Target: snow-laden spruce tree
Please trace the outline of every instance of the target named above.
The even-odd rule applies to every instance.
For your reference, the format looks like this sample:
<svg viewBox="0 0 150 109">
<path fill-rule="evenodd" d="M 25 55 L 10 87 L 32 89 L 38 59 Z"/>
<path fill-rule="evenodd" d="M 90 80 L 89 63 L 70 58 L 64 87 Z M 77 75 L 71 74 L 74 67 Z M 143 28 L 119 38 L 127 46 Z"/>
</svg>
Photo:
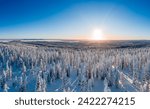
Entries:
<svg viewBox="0 0 150 109">
<path fill-rule="evenodd" d="M 6 82 L 4 85 L 4 89 L 3 87 L 4 91 L 4 92 L 8 92 L 9 88 L 10 89 L 7 84 Z"/>
<path fill-rule="evenodd" d="M 106 78 L 104 80 L 104 92 L 111 92 L 111 90 L 108 86 L 108 82 Z"/>
<path fill-rule="evenodd" d="M 20 78 L 20 83 L 19 90 L 20 92 L 24 92 L 28 90 L 26 89 L 27 81 L 27 77 L 24 73 Z"/>
<path fill-rule="evenodd" d="M 38 74 L 36 82 L 36 91 L 39 92 L 45 92 L 47 87 L 47 84 L 45 78 L 42 78 L 41 76 L 42 72 L 40 71 Z"/>
<path fill-rule="evenodd" d="M 43 81 L 41 77 L 40 72 L 39 72 L 37 76 L 36 85 L 36 91 L 38 92 L 42 92 L 42 85 Z"/>
</svg>

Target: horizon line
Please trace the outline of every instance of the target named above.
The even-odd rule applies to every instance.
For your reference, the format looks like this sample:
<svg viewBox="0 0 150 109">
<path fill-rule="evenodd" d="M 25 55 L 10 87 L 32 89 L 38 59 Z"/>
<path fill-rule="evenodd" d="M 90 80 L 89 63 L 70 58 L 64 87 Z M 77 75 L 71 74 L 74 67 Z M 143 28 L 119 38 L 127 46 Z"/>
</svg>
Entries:
<svg viewBox="0 0 150 109">
<path fill-rule="evenodd" d="M 59 38 L 61 39 L 57 38 L 56 39 L 50 38 L 52 39 L 46 38 L 0 38 L 0 40 L 75 40 L 88 41 L 130 41 L 134 40 L 139 41 L 137 40 L 141 41 L 139 40 L 143 41 L 146 40 L 150 40 L 150 39 L 107 39 L 99 40 L 85 39 L 75 39 L 77 38 L 73 39 L 64 38 L 64 39 Z"/>
</svg>

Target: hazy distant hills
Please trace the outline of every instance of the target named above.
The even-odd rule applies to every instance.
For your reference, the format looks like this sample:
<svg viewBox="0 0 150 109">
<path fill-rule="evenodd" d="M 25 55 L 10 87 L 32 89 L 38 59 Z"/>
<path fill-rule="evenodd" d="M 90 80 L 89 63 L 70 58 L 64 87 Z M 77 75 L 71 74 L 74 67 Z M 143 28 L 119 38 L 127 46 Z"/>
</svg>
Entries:
<svg viewBox="0 0 150 109">
<path fill-rule="evenodd" d="M 87 40 L 85 41 L 81 40 L 83 41 L 75 40 L 53 40 L 37 39 L 27 39 L 23 40 L 19 39 L 21 40 L 0 40 L 0 43 L 8 43 L 9 41 L 9 44 L 16 44 L 18 43 L 31 45 L 38 46 L 50 47 L 65 48 L 73 48 L 80 49 L 82 45 L 82 49 L 89 48 L 93 48 L 93 49 L 98 47 L 99 48 L 137 48 L 146 47 L 150 47 L 150 40 L 109 40 L 93 41 L 87 41 Z"/>
</svg>

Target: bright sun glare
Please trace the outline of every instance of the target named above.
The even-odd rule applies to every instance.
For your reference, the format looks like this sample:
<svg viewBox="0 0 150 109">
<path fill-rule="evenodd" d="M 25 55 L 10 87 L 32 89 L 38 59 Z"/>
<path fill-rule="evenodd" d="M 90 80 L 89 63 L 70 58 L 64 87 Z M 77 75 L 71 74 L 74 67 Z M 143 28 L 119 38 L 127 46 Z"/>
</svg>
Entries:
<svg viewBox="0 0 150 109">
<path fill-rule="evenodd" d="M 92 40 L 103 40 L 104 39 L 103 34 L 101 29 L 94 29 L 93 33 L 92 34 Z"/>
</svg>

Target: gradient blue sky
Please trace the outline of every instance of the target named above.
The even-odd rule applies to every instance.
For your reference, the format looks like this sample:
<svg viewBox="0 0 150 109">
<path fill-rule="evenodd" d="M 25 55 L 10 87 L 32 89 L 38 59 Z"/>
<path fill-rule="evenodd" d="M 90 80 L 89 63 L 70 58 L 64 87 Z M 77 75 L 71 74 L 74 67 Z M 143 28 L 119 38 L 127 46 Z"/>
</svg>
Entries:
<svg viewBox="0 0 150 109">
<path fill-rule="evenodd" d="M 102 29 L 105 39 L 150 39 L 150 0 L 0 0 L 0 38 L 29 38 L 46 38 L 51 39 L 80 38 L 86 39 L 91 36 L 92 32 L 96 27 Z"/>
</svg>

